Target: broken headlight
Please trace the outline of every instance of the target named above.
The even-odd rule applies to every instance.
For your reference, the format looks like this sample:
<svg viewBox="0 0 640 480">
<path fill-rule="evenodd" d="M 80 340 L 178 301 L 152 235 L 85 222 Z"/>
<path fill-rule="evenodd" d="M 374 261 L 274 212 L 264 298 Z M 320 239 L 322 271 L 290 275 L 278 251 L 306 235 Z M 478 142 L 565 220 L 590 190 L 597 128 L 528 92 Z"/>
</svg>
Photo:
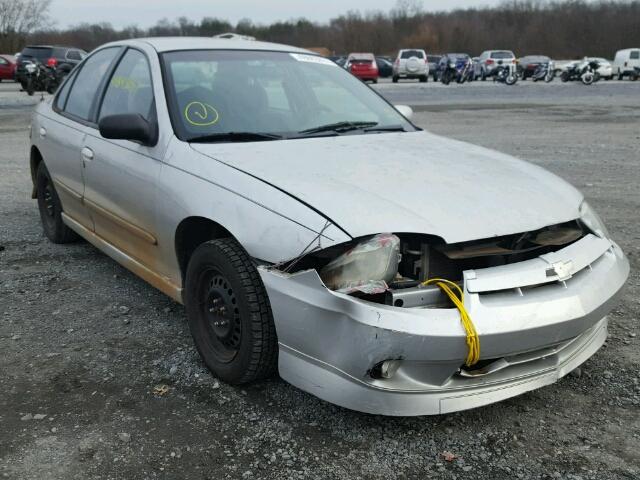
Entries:
<svg viewBox="0 0 640 480">
<path fill-rule="evenodd" d="M 591 207 L 586 201 L 583 201 L 580 207 L 580 219 L 582 223 L 586 226 L 594 233 L 602 238 L 610 239 L 609 233 L 600 217 Z"/>
<path fill-rule="evenodd" d="M 381 293 L 387 290 L 388 283 L 392 281 L 398 272 L 398 266 L 401 258 L 400 251 L 400 239 L 394 234 L 379 234 L 361 242 L 326 265 L 320 272 L 320 276 L 326 286 L 331 289 L 343 293 L 352 293 L 358 291 L 368 294 Z"/>
</svg>

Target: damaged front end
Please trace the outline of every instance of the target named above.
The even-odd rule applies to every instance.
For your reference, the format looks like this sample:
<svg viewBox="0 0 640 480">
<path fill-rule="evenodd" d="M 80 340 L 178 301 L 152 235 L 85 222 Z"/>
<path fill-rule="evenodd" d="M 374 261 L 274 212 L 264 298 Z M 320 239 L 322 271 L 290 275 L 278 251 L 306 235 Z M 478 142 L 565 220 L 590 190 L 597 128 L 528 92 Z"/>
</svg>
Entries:
<svg viewBox="0 0 640 480">
<path fill-rule="evenodd" d="M 595 353 L 606 339 L 606 315 L 628 276 L 629 264 L 618 246 L 583 221 L 573 221 L 530 232 L 450 245 L 435 236 L 405 233 L 375 235 L 314 252 L 284 264 L 258 267 L 270 297 L 280 345 L 279 374 L 288 382 L 323 399 L 354 410 L 387 415 L 425 415 L 461 410 L 495 402 L 556 381 Z M 480 357 L 470 365 L 466 362 L 468 333 L 461 322 L 460 312 L 439 286 L 425 283 L 433 278 L 445 279 L 461 289 L 465 306 L 480 339 Z"/>
</svg>

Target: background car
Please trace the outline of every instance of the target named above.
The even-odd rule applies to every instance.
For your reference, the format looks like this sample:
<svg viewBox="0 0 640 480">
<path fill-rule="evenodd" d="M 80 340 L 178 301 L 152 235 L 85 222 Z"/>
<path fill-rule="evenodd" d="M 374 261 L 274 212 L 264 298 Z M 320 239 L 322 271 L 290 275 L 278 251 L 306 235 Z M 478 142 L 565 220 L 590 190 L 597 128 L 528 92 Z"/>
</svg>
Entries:
<svg viewBox="0 0 640 480">
<path fill-rule="evenodd" d="M 636 67 L 640 68 L 640 48 L 630 48 L 617 51 L 614 60 L 612 67 L 613 67 L 613 73 L 621 80 L 625 75 L 629 75 L 634 79 L 635 69 Z"/>
<path fill-rule="evenodd" d="M 344 67 L 346 62 L 347 58 L 346 56 L 329 56 L 327 58 L 335 63 L 341 67 Z"/>
<path fill-rule="evenodd" d="M 0 57 L 0 81 L 5 80 L 9 80 L 13 81 L 15 78 L 16 60 L 14 56 L 10 55 L 6 55 L 2 54 Z"/>
<path fill-rule="evenodd" d="M 363 81 L 370 81 L 374 83 L 377 83 L 379 76 L 379 72 L 375 57 L 372 53 L 351 53 L 347 59 L 345 67 L 348 70 L 354 75 Z"/>
<path fill-rule="evenodd" d="M 435 81 L 435 73 L 437 69 L 438 64 L 441 58 L 441 55 L 432 55 L 428 54 L 427 57 L 427 61 L 430 73 L 434 78 Z"/>
<path fill-rule="evenodd" d="M 519 58 L 517 67 L 517 71 L 520 77 L 524 80 L 532 76 L 538 66 L 541 64 L 547 63 L 551 61 L 550 57 L 542 55 L 530 55 Z"/>
<path fill-rule="evenodd" d="M 24 62 L 34 60 L 67 74 L 79 63 L 86 57 L 87 53 L 83 50 L 78 48 L 58 46 L 36 45 L 24 47 L 17 61 L 16 72 L 16 81 L 20 82 L 25 89 L 26 84 L 26 70 L 23 66 Z"/>
<path fill-rule="evenodd" d="M 612 63 L 608 60 L 604 58 L 600 57 L 585 57 L 585 60 L 592 61 L 597 61 L 600 65 L 597 72 L 602 79 L 611 80 L 613 77 L 613 68 Z"/>
<path fill-rule="evenodd" d="M 475 66 L 475 77 L 484 80 L 491 75 L 494 69 L 499 65 L 516 64 L 516 58 L 513 52 L 508 50 L 487 50 L 480 55 L 478 63 Z"/>
<path fill-rule="evenodd" d="M 425 51 L 420 49 L 404 49 L 400 50 L 393 65 L 393 81 L 394 83 L 401 79 L 418 79 L 422 82 L 428 81 L 429 67 L 427 60 L 427 55 Z"/>
<path fill-rule="evenodd" d="M 392 76 L 393 72 L 393 65 L 387 58 L 383 57 L 376 57 L 376 62 L 378 69 L 379 73 L 379 77 L 384 78 L 388 78 Z"/>
</svg>

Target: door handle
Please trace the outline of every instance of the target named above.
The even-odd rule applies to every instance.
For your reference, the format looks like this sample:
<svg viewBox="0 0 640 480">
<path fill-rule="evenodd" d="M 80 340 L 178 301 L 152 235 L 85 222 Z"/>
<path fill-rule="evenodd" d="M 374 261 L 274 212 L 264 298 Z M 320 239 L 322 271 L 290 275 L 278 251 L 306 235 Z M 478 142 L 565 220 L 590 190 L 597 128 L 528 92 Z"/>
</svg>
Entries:
<svg viewBox="0 0 640 480">
<path fill-rule="evenodd" d="M 83 147 L 81 151 L 82 158 L 89 161 L 94 159 L 94 153 L 90 148 L 86 147 Z"/>
<path fill-rule="evenodd" d="M 46 137 L 47 133 L 46 129 L 44 127 L 40 127 L 39 132 L 40 137 L 42 138 Z"/>
</svg>

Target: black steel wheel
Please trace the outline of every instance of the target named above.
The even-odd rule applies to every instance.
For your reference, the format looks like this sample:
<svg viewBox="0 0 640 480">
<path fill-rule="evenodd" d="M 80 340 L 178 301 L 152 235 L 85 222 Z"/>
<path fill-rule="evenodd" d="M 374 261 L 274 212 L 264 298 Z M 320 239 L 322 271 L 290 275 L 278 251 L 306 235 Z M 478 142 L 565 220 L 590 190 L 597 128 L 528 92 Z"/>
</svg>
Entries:
<svg viewBox="0 0 640 480">
<path fill-rule="evenodd" d="M 186 274 L 184 296 L 190 329 L 197 349 L 209 369 L 223 381 L 233 384 L 241 384 L 272 376 L 277 369 L 278 344 L 270 306 L 266 291 L 255 265 L 244 249 L 233 239 L 228 238 L 209 241 L 199 246 L 190 259 Z"/>
<path fill-rule="evenodd" d="M 44 162 L 40 162 L 36 175 L 36 192 L 39 211 L 44 232 L 48 239 L 54 243 L 61 244 L 77 241 L 79 238 L 75 232 L 65 225 L 62 219 L 62 206 L 54 185 Z"/>
</svg>

